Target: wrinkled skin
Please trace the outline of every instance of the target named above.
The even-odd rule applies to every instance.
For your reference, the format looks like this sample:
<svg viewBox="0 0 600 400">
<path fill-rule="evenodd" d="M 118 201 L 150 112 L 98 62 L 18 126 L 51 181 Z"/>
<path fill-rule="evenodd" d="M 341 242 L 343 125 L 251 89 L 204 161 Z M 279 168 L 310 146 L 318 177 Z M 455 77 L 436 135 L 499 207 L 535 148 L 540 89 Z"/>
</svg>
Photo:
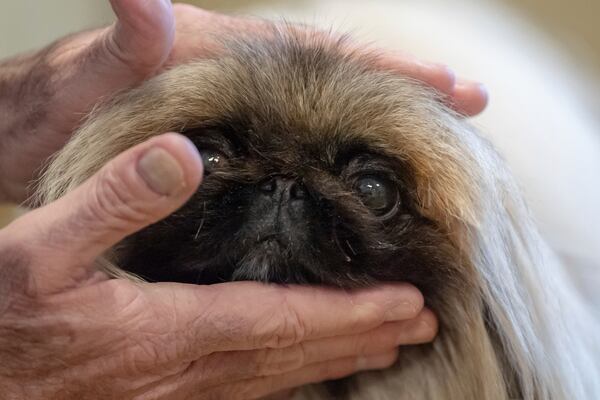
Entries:
<svg viewBox="0 0 600 400">
<path fill-rule="evenodd" d="M 239 282 L 204 287 L 175 284 L 136 284 L 121 280 L 109 280 L 93 267 L 96 257 L 126 236 L 171 214 L 195 192 L 201 179 L 202 164 L 195 149 L 182 137 L 170 134 L 153 139 L 118 156 L 81 187 L 56 202 L 25 215 L 0 232 L 0 392 L 8 399 L 152 398 L 241 399 L 257 398 L 301 385 L 346 376 L 359 370 L 385 368 L 395 361 L 398 345 L 427 342 L 436 335 L 437 318 L 423 306 L 422 295 L 411 285 L 399 284 L 352 292 L 306 287 L 282 287 Z M 211 39 L 234 26 L 243 33 L 261 34 L 261 21 L 219 15 L 185 5 L 172 6 L 168 1 L 112 0 L 118 20 L 112 27 L 73 35 L 37 52 L 0 64 L 0 200 L 17 202 L 24 201 L 43 161 L 64 145 L 81 119 L 100 98 L 139 83 L 171 65 L 219 52 L 218 42 Z M 389 54 L 381 66 L 424 81 L 449 96 L 449 101 L 468 116 L 483 110 L 487 97 L 479 85 L 456 80 L 447 67 L 421 63 L 407 56 Z"/>
</svg>

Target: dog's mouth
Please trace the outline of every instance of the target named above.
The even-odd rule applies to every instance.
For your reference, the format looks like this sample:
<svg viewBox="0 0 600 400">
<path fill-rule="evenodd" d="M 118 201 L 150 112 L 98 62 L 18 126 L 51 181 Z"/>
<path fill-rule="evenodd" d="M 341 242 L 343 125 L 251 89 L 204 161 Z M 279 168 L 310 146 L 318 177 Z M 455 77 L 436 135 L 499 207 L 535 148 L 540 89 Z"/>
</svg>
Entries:
<svg viewBox="0 0 600 400">
<path fill-rule="evenodd" d="M 280 235 L 274 234 L 270 234 L 263 237 L 256 241 L 254 247 L 258 247 L 263 246 L 271 247 L 275 246 L 280 247 L 285 247 L 285 244 L 283 240 Z"/>
</svg>

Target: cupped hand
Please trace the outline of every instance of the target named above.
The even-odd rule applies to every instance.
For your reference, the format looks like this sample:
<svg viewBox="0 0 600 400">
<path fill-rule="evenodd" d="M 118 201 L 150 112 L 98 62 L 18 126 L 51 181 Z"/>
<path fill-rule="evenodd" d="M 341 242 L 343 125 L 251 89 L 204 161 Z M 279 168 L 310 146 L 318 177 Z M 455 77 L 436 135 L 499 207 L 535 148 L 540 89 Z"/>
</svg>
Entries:
<svg viewBox="0 0 600 400">
<path fill-rule="evenodd" d="M 430 342 L 437 332 L 436 316 L 423 307 L 423 298 L 417 289 L 405 283 L 351 292 L 313 287 L 267 285 L 251 282 L 237 282 L 206 286 L 165 283 L 136 283 L 127 280 L 110 279 L 93 266 L 96 258 L 124 237 L 172 213 L 196 190 L 202 176 L 202 162 L 190 141 L 177 133 L 158 136 L 121 154 L 82 185 L 55 202 L 30 212 L 0 231 L 0 393 L 7 399 L 165 399 L 253 399 L 308 383 L 343 377 L 360 370 L 385 368 L 395 362 L 398 345 Z"/>
<path fill-rule="evenodd" d="M 137 84 L 167 67 L 220 52 L 219 38 L 233 34 L 246 34 L 259 35 L 268 32 L 268 24 L 259 19 L 228 16 L 210 12 L 185 4 L 172 5 L 169 0 L 111 0 L 111 4 L 118 18 L 115 24 L 107 28 L 76 34 L 61 40 L 37 53 L 0 64 L 0 85 L 3 89 L 0 96 L 0 200 L 23 201 L 29 193 L 29 184 L 36 176 L 43 161 L 64 145 L 81 120 L 99 100 L 117 91 Z M 421 62 L 407 55 L 384 53 L 380 62 L 383 67 L 425 82 L 445 94 L 456 109 L 466 115 L 473 115 L 482 111 L 487 101 L 486 93 L 479 84 L 455 79 L 451 70 L 441 65 Z"/>
</svg>

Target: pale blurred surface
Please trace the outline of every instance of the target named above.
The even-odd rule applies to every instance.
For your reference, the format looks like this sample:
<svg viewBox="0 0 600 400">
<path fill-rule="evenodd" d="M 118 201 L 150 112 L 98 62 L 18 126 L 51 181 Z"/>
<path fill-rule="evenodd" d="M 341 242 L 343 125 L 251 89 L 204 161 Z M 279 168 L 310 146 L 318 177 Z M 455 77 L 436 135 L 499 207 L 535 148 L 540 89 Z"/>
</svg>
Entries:
<svg viewBox="0 0 600 400">
<path fill-rule="evenodd" d="M 596 23 L 600 12 L 600 2 L 584 0 L 460 0 L 380 1 L 304 0 L 210 1 L 188 1 L 211 9 L 265 16 L 280 17 L 344 29 L 388 47 L 406 50 L 424 58 L 449 64 L 463 75 L 484 81 L 491 90 L 490 108 L 475 121 L 503 153 L 523 186 L 542 231 L 557 250 L 570 257 L 600 260 L 600 131 L 600 119 L 600 24 Z M 36 0 L 0 3 L 0 58 L 37 47 L 68 33 L 105 24 L 113 19 L 107 0 L 55 0 L 51 2 Z M 11 215 L 0 208 L 0 225 Z"/>
<path fill-rule="evenodd" d="M 38 0 L 23 0 L 15 1 L 5 0 L 0 2 L 0 59 L 8 56 L 40 47 L 64 35 L 82 30 L 108 25 L 113 19 L 113 15 L 108 1 L 98 0 L 54 0 L 50 1 Z"/>
<path fill-rule="evenodd" d="M 16 218 L 16 209 L 13 207 L 6 205 L 5 206 L 1 205 L 0 206 L 0 227 L 1 227 L 5 225 L 11 221 L 15 216 Z"/>
<path fill-rule="evenodd" d="M 56 0 L 50 1 L 34 0 L 0 1 L 0 58 L 41 46 L 62 35 L 80 30 L 104 25 L 112 21 L 113 17 L 108 1 L 98 0 Z M 495 0 L 499 3 L 509 5 L 542 30 L 567 52 L 600 73 L 600 25 L 597 20 L 600 15 L 600 1 L 585 0 Z M 299 8 L 305 7 L 312 2 L 304 0 L 192 0 L 183 2 L 191 3 L 211 9 L 232 12 L 243 10 L 251 10 L 255 7 L 271 7 L 275 9 L 283 4 Z M 411 0 L 402 0 L 398 2 L 414 2 Z M 484 2 L 495 2 L 492 0 L 480 0 Z"/>
</svg>

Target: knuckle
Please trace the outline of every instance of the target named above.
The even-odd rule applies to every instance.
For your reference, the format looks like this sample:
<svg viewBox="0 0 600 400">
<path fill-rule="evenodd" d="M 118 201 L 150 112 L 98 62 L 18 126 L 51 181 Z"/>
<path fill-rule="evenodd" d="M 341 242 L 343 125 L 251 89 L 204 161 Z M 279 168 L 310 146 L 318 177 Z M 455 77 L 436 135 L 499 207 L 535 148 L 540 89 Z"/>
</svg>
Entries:
<svg viewBox="0 0 600 400">
<path fill-rule="evenodd" d="M 277 305 L 277 309 L 271 314 L 266 325 L 266 331 L 261 335 L 266 346 L 273 348 L 281 348 L 288 347 L 301 342 L 307 335 L 307 328 L 301 317 L 296 309 L 288 300 L 283 293 L 281 302 Z"/>
<path fill-rule="evenodd" d="M 123 361 L 123 369 L 127 374 L 136 375 L 154 371 L 158 368 L 168 368 L 168 366 L 179 365 L 185 362 L 178 357 L 172 349 L 171 343 L 172 339 L 167 335 L 150 332 L 132 332 L 128 341 L 130 345 L 125 351 L 122 357 Z"/>
<path fill-rule="evenodd" d="M 93 46 L 88 50 L 91 54 L 88 58 L 103 58 L 108 56 L 108 59 L 114 60 L 119 64 L 128 68 L 140 77 L 145 77 L 157 68 L 158 61 L 148 55 L 153 54 L 152 49 L 146 49 L 149 51 L 136 58 L 126 42 L 118 39 L 114 29 L 105 29 Z"/>
<path fill-rule="evenodd" d="M 109 321 L 111 325 L 119 327 L 119 335 L 123 341 L 122 361 L 123 369 L 133 374 L 137 374 L 149 371 L 159 365 L 171 365 L 181 359 L 176 351 L 173 326 L 165 321 L 165 317 L 157 307 L 150 303 L 144 292 L 135 283 L 119 279 L 112 279 L 93 286 L 94 297 L 109 300 L 102 303 L 102 309 L 95 314 L 98 321 Z"/>
<path fill-rule="evenodd" d="M 148 216 L 148 212 L 145 208 L 140 206 L 139 202 L 131 191 L 129 186 L 115 168 L 110 164 L 101 170 L 91 191 L 91 201 L 88 202 L 90 217 L 97 220 L 114 219 L 128 223 L 140 223 L 146 220 Z"/>
<path fill-rule="evenodd" d="M 124 355 L 123 371 L 127 374 L 135 375 L 146 372 L 151 369 L 155 368 L 160 358 L 161 351 L 159 351 L 160 345 L 151 341 L 145 340 L 138 343 L 127 351 Z"/>
<path fill-rule="evenodd" d="M 98 293 L 98 298 L 110 299 L 110 303 L 112 308 L 109 312 L 117 312 L 125 318 L 130 319 L 143 313 L 148 305 L 144 296 L 144 293 L 136 283 L 122 279 L 110 279 L 94 286 Z"/>
<path fill-rule="evenodd" d="M 299 369 L 305 364 L 306 358 L 306 352 L 303 343 L 299 343 L 283 349 L 267 349 L 259 352 L 257 359 L 255 361 L 260 375 L 274 375 L 292 371 Z"/>
</svg>

